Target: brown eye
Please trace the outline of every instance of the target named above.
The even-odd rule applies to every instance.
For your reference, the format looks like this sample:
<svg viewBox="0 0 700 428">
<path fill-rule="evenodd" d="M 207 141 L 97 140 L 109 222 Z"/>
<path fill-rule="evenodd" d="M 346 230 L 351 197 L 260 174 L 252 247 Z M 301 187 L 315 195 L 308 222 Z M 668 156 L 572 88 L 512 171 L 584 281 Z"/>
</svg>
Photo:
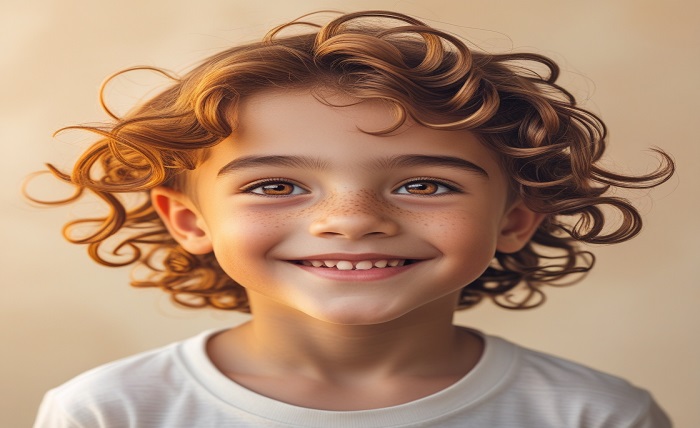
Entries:
<svg viewBox="0 0 700 428">
<path fill-rule="evenodd" d="M 261 193 L 268 195 L 287 195 L 292 193 L 294 189 L 294 186 L 287 183 L 281 183 L 277 184 L 271 184 L 259 187 Z"/>
<path fill-rule="evenodd" d="M 269 182 L 254 186 L 245 189 L 245 193 L 251 193 L 266 196 L 286 196 L 297 195 L 307 193 L 304 189 L 299 186 L 292 183 L 280 181 L 273 182 Z"/>
<path fill-rule="evenodd" d="M 426 180 L 420 180 L 407 183 L 401 186 L 395 193 L 400 194 L 418 195 L 429 196 L 454 192 L 455 189 L 445 184 L 436 181 Z"/>
<path fill-rule="evenodd" d="M 418 194 L 423 195 L 432 194 L 436 193 L 438 189 L 438 185 L 434 183 L 428 182 L 420 182 L 418 183 L 411 183 L 404 186 L 407 192 L 413 194 Z"/>
</svg>

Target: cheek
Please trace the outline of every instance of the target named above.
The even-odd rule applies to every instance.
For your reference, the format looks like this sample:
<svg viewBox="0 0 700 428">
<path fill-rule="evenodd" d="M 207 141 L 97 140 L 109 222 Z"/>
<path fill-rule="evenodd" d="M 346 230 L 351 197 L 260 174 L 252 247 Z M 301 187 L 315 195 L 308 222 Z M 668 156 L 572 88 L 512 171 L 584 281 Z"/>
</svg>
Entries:
<svg viewBox="0 0 700 428">
<path fill-rule="evenodd" d="M 215 247 L 248 246 L 259 246 L 276 236 L 284 225 L 279 217 L 271 213 L 257 212 L 255 213 L 246 213 L 233 215 L 228 219 L 220 223 L 217 228 L 219 233 L 215 233 Z"/>
<path fill-rule="evenodd" d="M 416 233 L 421 233 L 426 241 L 432 243 L 443 255 L 454 263 L 470 271 L 481 273 L 492 260 L 495 254 L 498 235 L 498 226 L 496 216 L 484 216 L 474 212 L 458 210 L 440 213 L 435 213 L 428 215 L 416 216 Z"/>
<path fill-rule="evenodd" d="M 216 257 L 224 271 L 235 280 L 245 286 L 249 282 L 255 280 L 254 276 L 266 270 L 255 266 L 264 262 L 271 249 L 283 241 L 293 229 L 293 223 L 288 216 L 267 212 L 256 211 L 237 214 L 215 225 L 213 244 Z"/>
<path fill-rule="evenodd" d="M 486 242 L 492 239 L 495 239 L 498 233 L 498 226 L 495 216 L 486 216 L 466 210 L 450 210 L 452 211 L 425 213 L 417 214 L 412 215 L 414 224 L 437 240 L 456 245 L 460 243 L 467 244 L 473 242 Z"/>
</svg>

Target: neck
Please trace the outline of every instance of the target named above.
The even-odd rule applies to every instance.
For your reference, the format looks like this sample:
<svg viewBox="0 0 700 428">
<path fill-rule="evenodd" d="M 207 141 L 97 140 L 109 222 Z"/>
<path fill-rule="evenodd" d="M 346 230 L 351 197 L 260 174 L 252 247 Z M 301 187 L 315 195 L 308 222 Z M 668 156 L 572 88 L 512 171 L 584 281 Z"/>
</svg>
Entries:
<svg viewBox="0 0 700 428">
<path fill-rule="evenodd" d="M 464 374 L 479 359 L 480 340 L 452 324 L 455 301 L 454 295 L 432 302 L 397 319 L 385 323 L 369 325 L 342 325 L 324 322 L 267 301 L 252 299 L 253 320 L 217 337 L 210 347 L 211 359 L 217 360 L 223 371 L 261 372 L 282 376 L 291 371 L 316 379 L 337 382 L 348 379 L 387 377 L 399 375 L 444 376 Z"/>
</svg>

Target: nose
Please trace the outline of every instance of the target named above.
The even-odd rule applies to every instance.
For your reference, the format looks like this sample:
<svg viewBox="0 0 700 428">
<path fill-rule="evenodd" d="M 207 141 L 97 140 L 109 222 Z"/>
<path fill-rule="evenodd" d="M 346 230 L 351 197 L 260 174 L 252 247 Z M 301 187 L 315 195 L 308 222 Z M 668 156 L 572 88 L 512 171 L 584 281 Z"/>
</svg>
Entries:
<svg viewBox="0 0 700 428">
<path fill-rule="evenodd" d="M 399 225 L 390 214 L 391 210 L 386 207 L 386 202 L 368 192 L 360 192 L 353 194 L 331 195 L 324 201 L 319 204 L 316 216 L 309 228 L 310 233 L 315 236 L 326 237 L 338 237 L 352 240 L 356 240 L 371 237 L 387 237 L 396 235 L 399 231 Z"/>
</svg>

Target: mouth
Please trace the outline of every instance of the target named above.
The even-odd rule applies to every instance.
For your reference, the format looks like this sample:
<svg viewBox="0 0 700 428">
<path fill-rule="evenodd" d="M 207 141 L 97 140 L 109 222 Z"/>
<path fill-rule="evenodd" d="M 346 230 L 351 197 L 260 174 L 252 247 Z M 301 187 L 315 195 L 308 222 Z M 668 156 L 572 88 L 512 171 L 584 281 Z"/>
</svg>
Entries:
<svg viewBox="0 0 700 428">
<path fill-rule="evenodd" d="M 406 259 L 387 259 L 365 260 L 355 260 L 357 261 L 332 259 L 333 260 L 293 260 L 291 263 L 308 267 L 327 269 L 342 271 L 360 270 L 385 269 L 407 266 L 418 262 L 420 260 Z"/>
</svg>

